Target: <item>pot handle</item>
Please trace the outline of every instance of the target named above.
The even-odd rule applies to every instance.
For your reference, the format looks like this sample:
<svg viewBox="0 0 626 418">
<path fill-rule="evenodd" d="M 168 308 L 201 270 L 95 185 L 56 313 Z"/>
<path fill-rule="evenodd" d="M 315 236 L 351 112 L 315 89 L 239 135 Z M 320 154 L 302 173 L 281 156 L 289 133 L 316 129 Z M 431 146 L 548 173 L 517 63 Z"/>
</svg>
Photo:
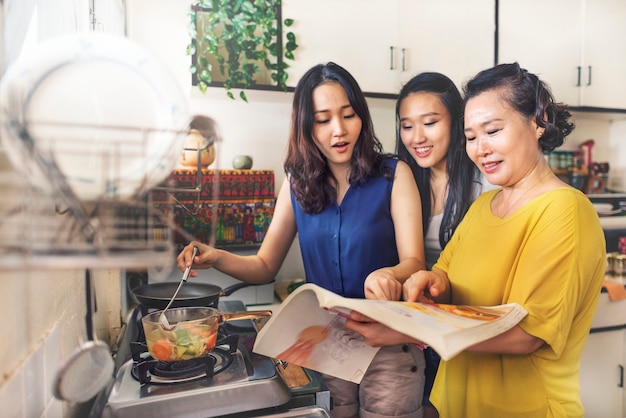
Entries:
<svg viewBox="0 0 626 418">
<path fill-rule="evenodd" d="M 272 315 L 272 311 L 268 310 L 259 310 L 257 311 L 245 311 L 229 313 L 221 313 L 221 321 L 223 322 L 231 320 L 260 319 L 258 318 L 268 317 Z"/>
<path fill-rule="evenodd" d="M 237 290 L 250 286 L 258 286 L 263 285 L 274 282 L 274 279 L 270 282 L 261 284 L 254 284 L 243 282 L 236 283 L 223 289 L 222 290 L 219 294 L 219 296 L 225 296 L 223 297 L 229 296 Z"/>
<path fill-rule="evenodd" d="M 148 276 L 147 272 L 131 271 L 133 272 L 126 272 L 126 278 L 127 290 L 131 292 L 135 289 L 148 283 Z"/>
</svg>

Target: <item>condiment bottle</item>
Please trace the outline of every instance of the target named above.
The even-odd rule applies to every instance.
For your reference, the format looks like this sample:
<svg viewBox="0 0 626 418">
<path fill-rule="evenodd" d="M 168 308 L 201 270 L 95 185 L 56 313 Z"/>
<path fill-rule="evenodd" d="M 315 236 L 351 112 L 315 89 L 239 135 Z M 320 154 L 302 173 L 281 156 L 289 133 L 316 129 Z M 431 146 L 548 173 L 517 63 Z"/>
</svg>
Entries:
<svg viewBox="0 0 626 418">
<path fill-rule="evenodd" d="M 581 151 L 583 164 L 588 167 L 593 163 L 592 150 L 594 144 L 594 140 L 593 139 L 589 139 L 580 144 L 579 148 Z"/>
</svg>

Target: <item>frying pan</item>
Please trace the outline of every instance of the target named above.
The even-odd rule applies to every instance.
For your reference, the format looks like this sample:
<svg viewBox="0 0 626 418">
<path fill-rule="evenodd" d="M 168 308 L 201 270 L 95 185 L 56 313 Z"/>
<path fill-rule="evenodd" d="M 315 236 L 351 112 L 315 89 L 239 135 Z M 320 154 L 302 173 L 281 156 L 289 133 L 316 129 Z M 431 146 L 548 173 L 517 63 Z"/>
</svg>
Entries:
<svg viewBox="0 0 626 418">
<path fill-rule="evenodd" d="M 242 288 L 255 285 L 243 282 L 232 285 L 224 289 L 215 285 L 203 283 L 193 283 L 187 282 L 181 288 L 171 306 L 172 308 L 205 306 L 216 307 L 220 296 L 225 297 Z M 165 308 L 174 294 L 179 283 L 177 282 L 161 282 L 151 284 L 143 285 L 130 289 L 131 294 L 136 303 L 143 306 L 161 310 Z"/>
</svg>

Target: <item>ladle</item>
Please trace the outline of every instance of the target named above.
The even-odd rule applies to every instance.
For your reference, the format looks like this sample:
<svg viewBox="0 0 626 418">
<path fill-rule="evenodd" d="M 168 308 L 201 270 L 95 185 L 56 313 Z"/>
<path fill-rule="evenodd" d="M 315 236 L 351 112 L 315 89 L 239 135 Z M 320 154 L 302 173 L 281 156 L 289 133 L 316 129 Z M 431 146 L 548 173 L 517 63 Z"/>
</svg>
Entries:
<svg viewBox="0 0 626 418">
<path fill-rule="evenodd" d="M 197 253 L 198 249 L 194 245 L 192 256 L 192 262 L 185 270 L 182 278 L 171 299 L 159 316 L 159 323 L 161 327 L 165 330 L 169 331 L 173 330 L 176 325 L 171 325 L 167 319 L 165 314 L 167 310 L 171 305 L 175 299 L 179 291 L 182 286 L 187 280 L 191 269 L 191 265 L 192 265 Z"/>
</svg>

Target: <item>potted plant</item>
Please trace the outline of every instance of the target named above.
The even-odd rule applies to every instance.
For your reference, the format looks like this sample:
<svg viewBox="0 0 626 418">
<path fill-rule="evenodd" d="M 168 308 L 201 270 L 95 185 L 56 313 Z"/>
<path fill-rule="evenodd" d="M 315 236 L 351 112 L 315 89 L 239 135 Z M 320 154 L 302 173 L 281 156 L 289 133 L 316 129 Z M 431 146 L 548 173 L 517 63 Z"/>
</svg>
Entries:
<svg viewBox="0 0 626 418">
<path fill-rule="evenodd" d="M 223 86 L 228 96 L 234 100 L 233 88 L 242 88 L 238 97 L 247 102 L 245 89 L 252 87 L 258 88 L 287 90 L 286 82 L 288 75 L 285 70 L 288 66 L 284 59 L 294 60 L 294 51 L 297 47 L 295 35 L 289 31 L 285 36 L 286 41 L 283 46 L 282 26 L 290 27 L 293 23 L 292 19 L 281 19 L 281 0 L 201 0 L 192 5 L 189 16 L 191 42 L 187 48 L 187 54 L 192 56 L 192 64 L 190 68 L 193 78 L 193 82 L 201 92 L 205 93 L 209 86 Z"/>
</svg>

